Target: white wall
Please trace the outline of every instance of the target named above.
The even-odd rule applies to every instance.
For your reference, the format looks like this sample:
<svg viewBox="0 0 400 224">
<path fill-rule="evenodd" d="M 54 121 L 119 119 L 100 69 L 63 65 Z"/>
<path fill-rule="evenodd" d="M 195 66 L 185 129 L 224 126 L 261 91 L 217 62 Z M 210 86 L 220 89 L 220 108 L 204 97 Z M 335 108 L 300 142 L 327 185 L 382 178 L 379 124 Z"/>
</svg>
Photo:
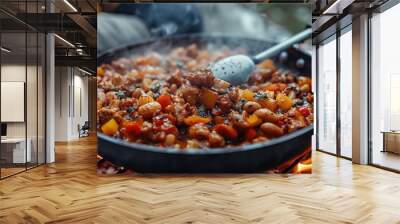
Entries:
<svg viewBox="0 0 400 224">
<path fill-rule="evenodd" d="M 44 163 L 44 116 L 43 112 L 44 106 L 44 96 L 42 68 L 39 66 L 36 72 L 36 66 L 29 66 L 25 67 L 25 64 L 3 64 L 1 67 L 1 81 L 12 81 L 25 82 L 27 86 L 26 87 L 27 92 L 26 101 L 26 106 L 27 120 L 23 122 L 7 122 L 7 138 L 25 138 L 26 135 L 31 144 L 33 162 L 37 162 L 35 158 L 39 158 L 39 163 Z M 1 108 L 1 110 L 11 113 L 13 111 L 6 111 L 10 108 Z M 26 74 L 28 81 L 25 80 Z M 38 157 L 36 153 L 40 153 Z M 25 111 L 25 108 L 21 109 Z"/>
<path fill-rule="evenodd" d="M 68 102 L 69 98 L 68 94 L 69 90 L 70 77 L 68 76 L 69 72 L 69 68 L 65 67 L 56 67 L 55 70 L 55 141 L 67 141 L 69 137 L 68 135 L 69 131 L 69 126 L 68 122 L 69 112 L 68 110 L 69 106 Z"/>
<path fill-rule="evenodd" d="M 79 138 L 78 125 L 83 125 L 88 119 L 88 78 L 81 72 L 78 69 L 70 67 L 56 67 L 56 75 L 55 108 L 55 123 L 56 127 L 55 138 L 56 141 L 67 141 Z"/>
<path fill-rule="evenodd" d="M 25 76 L 26 72 L 25 69 L 25 65 L 11 64 L 7 65 L 1 65 L 1 81 L 12 81 L 25 82 Z M 36 74 L 36 67 L 32 66 L 28 66 L 27 69 L 29 81 L 29 86 L 34 86 L 35 88 L 27 88 L 27 105 L 30 109 L 36 108 L 37 102 L 36 95 L 36 80 L 31 79 L 29 75 L 32 74 Z M 7 122 L 7 137 L 25 137 L 25 122 Z M 36 113 L 27 113 L 28 122 L 35 121 L 34 123 L 36 124 L 37 117 Z M 33 127 L 33 123 L 32 125 L 28 125 L 28 128 Z M 7 108 L 0 108 L 3 110 L 7 110 Z M 36 131 L 36 126 L 34 128 Z M 36 111 L 36 109 L 33 110 Z M 29 130 L 28 133 L 29 135 Z"/>
<path fill-rule="evenodd" d="M 18 81 L 25 82 L 25 64 L 24 66 L 16 64 L 12 65 L 2 65 L 1 68 L 1 81 Z M 12 123 L 7 123 L 7 137 L 25 137 L 25 123 L 23 122 L 10 122 Z M 6 108 L 1 108 L 2 110 L 6 110 Z"/>
</svg>

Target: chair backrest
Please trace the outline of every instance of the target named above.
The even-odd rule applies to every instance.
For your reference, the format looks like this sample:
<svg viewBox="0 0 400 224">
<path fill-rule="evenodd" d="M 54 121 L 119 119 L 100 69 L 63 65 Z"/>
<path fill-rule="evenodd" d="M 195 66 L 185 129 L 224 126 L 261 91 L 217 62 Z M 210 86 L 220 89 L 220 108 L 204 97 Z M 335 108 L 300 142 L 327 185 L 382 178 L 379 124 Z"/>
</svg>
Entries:
<svg viewBox="0 0 400 224">
<path fill-rule="evenodd" d="M 89 121 L 85 121 L 84 126 L 83 124 L 82 129 L 89 129 L 90 127 L 90 125 Z"/>
</svg>

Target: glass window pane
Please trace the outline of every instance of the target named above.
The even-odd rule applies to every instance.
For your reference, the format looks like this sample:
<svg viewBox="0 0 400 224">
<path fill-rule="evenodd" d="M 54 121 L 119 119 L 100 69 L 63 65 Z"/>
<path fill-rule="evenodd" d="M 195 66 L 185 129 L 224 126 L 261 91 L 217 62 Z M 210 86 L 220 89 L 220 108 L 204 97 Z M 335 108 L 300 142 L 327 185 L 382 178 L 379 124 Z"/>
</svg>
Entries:
<svg viewBox="0 0 400 224">
<path fill-rule="evenodd" d="M 340 40 L 340 100 L 340 104 L 341 138 L 340 136 L 341 144 L 340 149 L 343 156 L 351 158 L 352 156 L 352 32 L 350 31 L 341 35 Z"/>
<path fill-rule="evenodd" d="M 38 52 L 37 45 L 38 37 L 36 32 L 27 32 L 28 44 L 28 49 L 27 78 L 26 83 L 27 93 L 27 97 L 26 101 L 27 105 L 27 141 L 29 145 L 31 153 L 30 154 L 31 158 L 27 168 L 36 166 L 38 158 L 37 135 L 38 130 L 37 129 L 37 98 L 38 100 L 37 91 L 37 77 L 38 69 L 37 65 L 38 61 Z"/>
<path fill-rule="evenodd" d="M 400 107 L 399 103 L 400 87 L 400 69 L 398 57 L 398 52 L 400 52 L 400 45 L 397 43 L 400 38 L 400 33 L 393 27 L 397 27 L 400 20 L 400 4 L 399 4 L 380 14 L 374 15 L 371 21 L 372 29 L 372 56 L 372 73 L 371 82 L 372 90 L 371 109 L 372 107 L 371 116 L 372 124 L 371 128 L 372 138 L 372 163 L 393 169 L 400 170 Z M 385 135 L 381 132 L 388 132 Z"/>
<path fill-rule="evenodd" d="M 38 106 L 37 104 L 38 110 L 38 147 L 38 164 L 42 164 L 45 163 L 45 106 L 45 59 L 46 55 L 45 50 L 45 36 L 43 33 L 39 33 L 38 52 L 39 63 L 38 64 L 38 76 L 37 80 L 38 84 Z"/>
<path fill-rule="evenodd" d="M 326 151 L 332 153 L 336 153 L 336 40 L 333 40 L 319 47 L 318 52 L 319 57 L 318 60 L 319 71 L 318 78 L 318 139 L 318 146 L 320 150 Z"/>
</svg>

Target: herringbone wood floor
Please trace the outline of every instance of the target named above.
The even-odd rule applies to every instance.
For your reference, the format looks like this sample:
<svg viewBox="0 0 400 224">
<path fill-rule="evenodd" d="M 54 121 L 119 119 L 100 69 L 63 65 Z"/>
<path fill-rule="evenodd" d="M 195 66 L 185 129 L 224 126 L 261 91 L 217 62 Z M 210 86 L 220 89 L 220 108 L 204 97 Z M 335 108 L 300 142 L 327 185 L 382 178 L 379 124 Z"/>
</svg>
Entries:
<svg viewBox="0 0 400 224">
<path fill-rule="evenodd" d="M 314 153 L 313 175 L 267 175 L 263 174 L 243 175 L 142 175 L 125 174 L 118 176 L 97 176 L 95 171 L 96 155 L 96 144 L 94 138 L 87 138 L 81 141 L 57 145 L 57 163 L 40 167 L 10 178 L 0 181 L 0 223 L 170 223 L 174 224 L 185 223 L 371 223 L 400 223 L 400 175 L 371 167 L 354 165 L 348 161 L 320 153 Z"/>
</svg>

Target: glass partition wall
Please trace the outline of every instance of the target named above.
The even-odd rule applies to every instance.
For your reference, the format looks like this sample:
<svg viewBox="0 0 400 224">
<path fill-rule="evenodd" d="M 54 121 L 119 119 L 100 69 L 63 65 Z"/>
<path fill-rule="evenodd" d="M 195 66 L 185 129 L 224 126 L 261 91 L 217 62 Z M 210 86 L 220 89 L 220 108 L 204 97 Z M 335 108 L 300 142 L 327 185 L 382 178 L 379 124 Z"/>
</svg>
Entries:
<svg viewBox="0 0 400 224">
<path fill-rule="evenodd" d="M 352 37 L 351 26 L 348 26 L 342 33 L 340 37 L 339 61 L 340 67 L 340 89 L 339 93 L 340 101 L 340 155 L 348 158 L 352 158 Z"/>
<path fill-rule="evenodd" d="M 333 36 L 319 46 L 318 51 L 318 75 L 318 113 L 318 149 L 324 151 L 335 154 L 337 147 L 336 135 L 337 131 L 336 122 L 336 82 L 337 78 L 336 69 L 336 37 Z"/>
<path fill-rule="evenodd" d="M 45 163 L 45 68 L 45 35 L 34 28 L 20 21 L 11 14 L 0 10 L 0 45 L 1 49 L 0 66 L 0 91 L 1 95 L 0 100 L 1 141 L 0 148 L 0 178 L 2 179 L 15 174 Z M 39 8 L 37 1 L 33 2 L 19 1 L 17 5 L 19 9 L 25 12 L 36 13 Z M 10 23 L 15 24 L 10 27 Z"/>
<path fill-rule="evenodd" d="M 350 25 L 318 44 L 316 57 L 317 73 L 318 78 L 316 91 L 317 93 L 317 116 L 316 120 L 317 126 L 317 149 L 324 152 L 346 158 L 351 160 L 352 154 L 352 149 L 351 145 L 352 139 L 352 80 L 352 34 Z"/>
</svg>

